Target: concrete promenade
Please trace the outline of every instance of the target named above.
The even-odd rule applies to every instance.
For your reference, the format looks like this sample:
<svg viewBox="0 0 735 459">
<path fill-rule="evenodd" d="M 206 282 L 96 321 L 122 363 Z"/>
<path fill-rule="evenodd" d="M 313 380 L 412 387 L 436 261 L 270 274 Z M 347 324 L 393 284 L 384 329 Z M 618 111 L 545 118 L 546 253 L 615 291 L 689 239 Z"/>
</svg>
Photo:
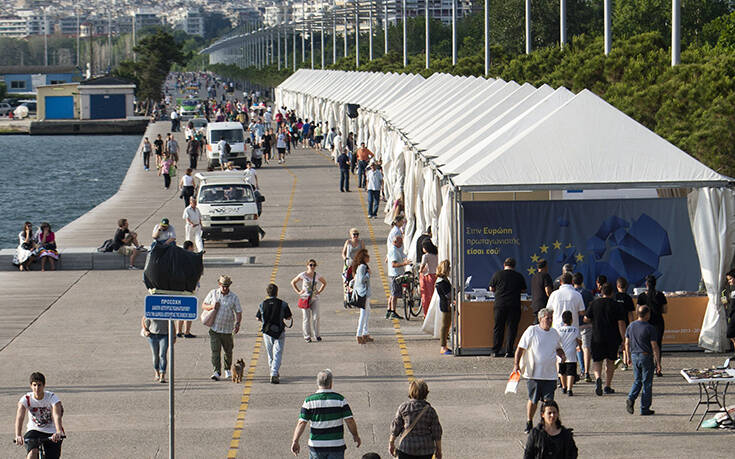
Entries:
<svg viewBox="0 0 735 459">
<path fill-rule="evenodd" d="M 387 458 L 388 427 L 397 407 L 407 396 L 408 375 L 425 378 L 430 388 L 429 400 L 437 410 L 444 429 L 443 445 L 445 458 L 521 457 L 525 438 L 525 385 L 516 396 L 502 394 L 513 362 L 505 358 L 439 356 L 439 343 L 420 332 L 420 322 L 383 320 L 386 300 L 382 262 L 388 228 L 379 220 L 366 219 L 366 195 L 358 191 L 352 178 L 352 193 L 338 193 L 339 173 L 330 160 L 313 150 L 297 149 L 283 167 L 274 162 L 257 171 L 262 191 L 266 197 L 261 224 L 268 234 L 257 249 L 243 244 L 206 243 L 206 257 L 255 256 L 255 265 L 206 268 L 198 295 L 202 300 L 221 274 L 230 274 L 244 308 L 242 331 L 235 337 L 235 356 L 254 368 L 239 385 L 228 381 L 212 382 L 207 329 L 196 321 L 193 326 L 194 339 L 179 339 L 176 345 L 176 454 L 182 458 L 286 458 L 302 398 L 314 391 L 317 370 L 330 367 L 335 373 L 335 390 L 345 395 L 354 413 L 364 445 L 357 450 L 347 434 L 347 458 L 357 458 L 371 450 Z M 28 390 L 27 379 L 32 370 L 45 372 L 49 388 L 64 401 L 66 434 L 63 458 L 167 458 L 168 386 L 154 383 L 150 349 L 139 331 L 145 293 L 140 271 L 114 271 L 0 272 L 0 396 L 0 458 L 23 457 L 21 450 L 11 445 L 17 399 Z M 572 399 L 557 392 L 563 423 L 573 428 L 581 457 L 728 457 L 733 439 L 731 432 L 694 431 L 696 422 L 687 422 L 697 398 L 697 387 L 688 387 L 677 372 L 684 367 L 705 367 L 721 363 L 726 356 L 697 353 L 664 354 L 664 377 L 654 380 L 654 417 L 629 416 L 625 411 L 625 398 L 633 372 L 617 372 L 613 384 L 618 393 L 597 398 L 592 384 L 579 384 Z M 163 191 L 162 178 L 143 170 L 140 156 L 136 156 L 118 194 L 56 233 L 60 247 L 93 247 L 111 236 L 118 218 L 124 215 L 148 245 L 153 224 L 168 216 L 183 241 L 182 202 L 174 190 Z M 340 251 L 350 227 L 357 227 L 370 248 L 373 292 L 370 328 L 375 344 L 358 345 L 354 338 L 358 313 L 342 308 L 341 263 Z M 268 384 L 267 360 L 254 316 L 268 281 L 276 282 L 295 313 L 294 327 L 288 330 L 280 385 Z M 306 344 L 301 337 L 301 322 L 295 295 L 287 284 L 301 271 L 308 258 L 315 258 L 328 285 L 320 300 L 323 342 Z M 149 126 L 148 136 L 167 130 L 169 122 Z M 306 457 L 306 435 L 301 439 L 302 457 Z"/>
</svg>

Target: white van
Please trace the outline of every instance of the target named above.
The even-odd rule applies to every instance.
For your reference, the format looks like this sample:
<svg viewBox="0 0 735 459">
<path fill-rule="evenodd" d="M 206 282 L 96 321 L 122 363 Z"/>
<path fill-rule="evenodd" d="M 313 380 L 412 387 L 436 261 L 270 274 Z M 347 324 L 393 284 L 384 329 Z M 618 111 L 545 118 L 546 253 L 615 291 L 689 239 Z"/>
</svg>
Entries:
<svg viewBox="0 0 735 459">
<path fill-rule="evenodd" d="M 216 172 L 196 173 L 195 177 L 198 181 L 197 202 L 202 218 L 203 240 L 240 240 L 247 239 L 253 247 L 258 247 L 261 230 L 258 224 L 258 213 L 257 200 L 254 188 L 248 183 L 241 172 L 222 171 Z"/>
<path fill-rule="evenodd" d="M 247 160 L 245 154 L 246 149 L 245 142 L 245 134 L 242 124 L 238 122 L 215 122 L 207 124 L 206 139 L 206 150 L 208 167 L 219 167 L 219 153 L 217 145 L 223 139 L 230 145 L 231 150 L 228 156 L 228 161 L 232 161 L 236 166 L 244 167 Z"/>
</svg>

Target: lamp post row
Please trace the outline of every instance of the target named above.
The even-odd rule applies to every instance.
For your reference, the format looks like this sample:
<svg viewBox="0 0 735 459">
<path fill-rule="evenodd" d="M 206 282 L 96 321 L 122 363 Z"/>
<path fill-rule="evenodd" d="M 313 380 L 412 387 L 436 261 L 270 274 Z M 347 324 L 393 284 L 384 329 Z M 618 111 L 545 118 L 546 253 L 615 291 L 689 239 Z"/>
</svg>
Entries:
<svg viewBox="0 0 735 459">
<path fill-rule="evenodd" d="M 348 55 L 348 37 L 350 16 L 354 13 L 355 53 L 355 66 L 360 67 L 360 38 L 361 24 L 365 19 L 359 0 L 353 0 L 352 6 L 341 10 L 334 10 L 327 14 L 322 2 L 321 17 L 314 19 L 306 16 L 305 2 L 302 3 L 301 19 L 300 23 L 280 24 L 274 27 L 261 27 L 241 35 L 242 41 L 239 48 L 240 55 L 237 60 L 241 66 L 253 66 L 260 68 L 273 64 L 273 58 L 277 57 L 278 70 L 288 67 L 288 27 L 292 29 L 292 64 L 294 71 L 297 67 L 296 43 L 299 30 L 301 38 L 301 62 L 306 63 L 306 44 L 307 36 L 310 43 L 311 68 L 314 69 L 314 34 L 318 31 L 320 39 L 321 68 L 324 69 L 326 65 L 324 52 L 325 28 L 326 21 L 331 18 L 332 32 L 332 64 L 337 61 L 337 19 L 341 16 L 343 23 L 344 57 Z M 384 53 L 388 54 L 388 28 L 390 22 L 388 0 L 370 0 L 367 11 L 369 51 L 368 58 L 373 61 L 373 9 L 377 11 L 383 26 L 384 34 Z M 672 0 L 672 33 L 671 66 L 680 65 L 681 0 Z M 612 9 L 611 0 L 603 0 L 604 54 L 608 55 L 612 50 Z M 486 0 L 484 8 L 484 74 L 489 76 L 490 53 L 489 49 L 490 41 L 489 6 Z M 402 43 L 403 61 L 404 67 L 408 65 L 407 18 L 406 0 L 401 0 Z M 425 69 L 430 67 L 430 0 L 424 1 L 425 24 Z M 532 50 L 531 15 L 531 0 L 525 0 L 525 51 L 529 54 Z M 452 0 L 452 64 L 457 65 L 457 0 Z M 563 49 L 567 44 L 566 0 L 560 0 L 560 19 L 559 44 Z M 283 28 L 283 57 L 281 53 L 281 32 Z M 383 3 L 382 18 L 380 12 L 379 1 Z M 398 17 L 396 11 L 392 20 L 397 21 Z M 319 29 L 313 29 L 315 19 Z"/>
</svg>

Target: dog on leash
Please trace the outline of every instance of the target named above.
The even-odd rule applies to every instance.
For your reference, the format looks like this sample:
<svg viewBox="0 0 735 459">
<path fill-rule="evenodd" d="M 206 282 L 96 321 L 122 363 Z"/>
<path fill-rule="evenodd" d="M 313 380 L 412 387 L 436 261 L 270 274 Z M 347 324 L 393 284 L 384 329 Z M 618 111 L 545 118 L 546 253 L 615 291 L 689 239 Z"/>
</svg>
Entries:
<svg viewBox="0 0 735 459">
<path fill-rule="evenodd" d="M 232 369 L 232 381 L 235 383 L 241 383 L 243 375 L 244 367 L 244 359 L 238 359 L 232 366 L 231 371 Z"/>
</svg>

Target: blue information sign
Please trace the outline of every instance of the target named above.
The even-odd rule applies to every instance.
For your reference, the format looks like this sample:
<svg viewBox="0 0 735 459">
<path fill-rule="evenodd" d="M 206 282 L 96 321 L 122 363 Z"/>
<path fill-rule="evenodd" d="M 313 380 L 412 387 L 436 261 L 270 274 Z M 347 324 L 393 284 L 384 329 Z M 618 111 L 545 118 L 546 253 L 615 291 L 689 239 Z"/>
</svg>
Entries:
<svg viewBox="0 0 735 459">
<path fill-rule="evenodd" d="M 194 320 L 197 318 L 198 304 L 198 298 L 194 296 L 162 295 L 148 295 L 145 299 L 145 317 L 149 319 L 176 320 Z"/>
</svg>

